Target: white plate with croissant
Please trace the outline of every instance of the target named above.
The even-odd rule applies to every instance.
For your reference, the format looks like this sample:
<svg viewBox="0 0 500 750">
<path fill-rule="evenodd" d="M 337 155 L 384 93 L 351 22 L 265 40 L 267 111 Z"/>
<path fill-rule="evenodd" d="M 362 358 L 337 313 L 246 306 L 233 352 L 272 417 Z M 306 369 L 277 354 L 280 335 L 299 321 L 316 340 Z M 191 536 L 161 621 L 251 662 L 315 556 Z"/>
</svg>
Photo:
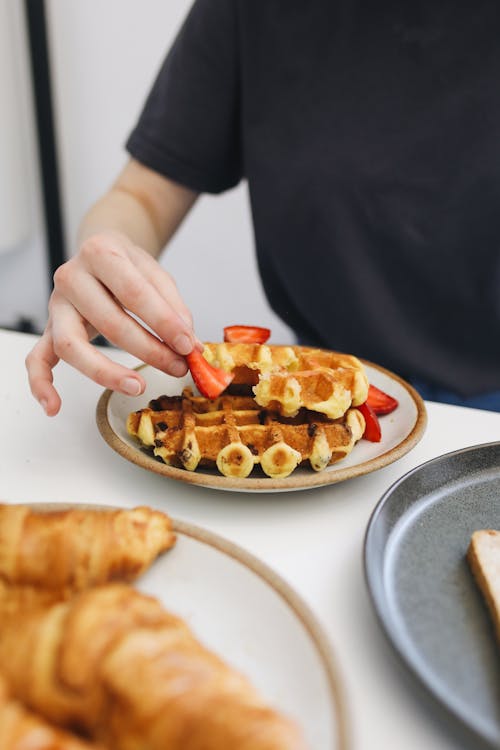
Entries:
<svg viewBox="0 0 500 750">
<path fill-rule="evenodd" d="M 340 685 L 329 645 L 310 611 L 290 588 L 269 569 L 240 548 L 212 534 L 148 508 L 126 510 L 88 506 L 34 506 L 0 505 L 0 747 L 4 750 L 28 747 L 32 750 L 256 750 L 345 750 L 346 728 Z"/>
</svg>

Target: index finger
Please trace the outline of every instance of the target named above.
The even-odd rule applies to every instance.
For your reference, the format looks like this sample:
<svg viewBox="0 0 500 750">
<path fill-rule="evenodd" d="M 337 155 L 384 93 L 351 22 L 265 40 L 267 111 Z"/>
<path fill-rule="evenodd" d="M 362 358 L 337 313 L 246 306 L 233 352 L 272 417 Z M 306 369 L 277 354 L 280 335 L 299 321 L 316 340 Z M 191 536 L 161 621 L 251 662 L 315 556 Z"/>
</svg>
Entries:
<svg viewBox="0 0 500 750">
<path fill-rule="evenodd" d="M 144 391 L 145 385 L 143 377 L 136 371 L 111 360 L 90 343 L 85 322 L 75 308 L 64 299 L 57 299 L 57 315 L 53 318 L 51 330 L 53 351 L 61 359 L 103 387 L 132 396 L 137 396 Z"/>
</svg>

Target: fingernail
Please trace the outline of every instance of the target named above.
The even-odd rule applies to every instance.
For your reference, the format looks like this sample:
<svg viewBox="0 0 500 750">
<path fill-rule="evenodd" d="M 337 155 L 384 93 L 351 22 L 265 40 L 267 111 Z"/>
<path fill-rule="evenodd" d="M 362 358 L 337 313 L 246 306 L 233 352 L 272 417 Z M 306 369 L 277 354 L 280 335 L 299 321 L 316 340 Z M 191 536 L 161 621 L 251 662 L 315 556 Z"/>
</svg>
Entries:
<svg viewBox="0 0 500 750">
<path fill-rule="evenodd" d="M 121 390 L 127 394 L 131 396 L 137 396 L 141 393 L 142 389 L 141 383 L 134 378 L 128 377 L 122 380 L 121 385 Z"/>
<path fill-rule="evenodd" d="M 47 412 L 48 402 L 46 399 L 41 399 L 39 402 L 45 413 Z"/>
<path fill-rule="evenodd" d="M 182 355 L 186 355 L 190 353 L 193 348 L 193 344 L 190 338 L 185 334 L 180 334 L 173 340 L 173 345 L 177 353 Z"/>
<path fill-rule="evenodd" d="M 170 363 L 169 368 L 169 373 L 176 377 L 180 377 L 186 374 L 187 370 L 187 366 L 185 360 L 175 359 Z"/>
</svg>

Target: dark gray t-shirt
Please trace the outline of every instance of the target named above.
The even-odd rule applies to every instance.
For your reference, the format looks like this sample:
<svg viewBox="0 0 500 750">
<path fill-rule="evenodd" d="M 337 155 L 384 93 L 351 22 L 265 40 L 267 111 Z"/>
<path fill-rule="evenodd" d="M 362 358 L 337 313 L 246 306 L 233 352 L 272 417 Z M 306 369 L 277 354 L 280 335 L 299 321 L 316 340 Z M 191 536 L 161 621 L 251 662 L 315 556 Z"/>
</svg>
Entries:
<svg viewBox="0 0 500 750">
<path fill-rule="evenodd" d="M 259 266 L 269 303 L 304 342 L 350 352 L 394 370 L 405 377 L 418 377 L 466 395 L 500 389 L 500 10 L 497 0 L 424 0 L 410 4 L 394 0 L 196 0 L 163 65 L 127 146 L 131 155 L 153 169 L 197 191 L 218 193 L 234 186 L 243 178 L 248 181 Z"/>
</svg>

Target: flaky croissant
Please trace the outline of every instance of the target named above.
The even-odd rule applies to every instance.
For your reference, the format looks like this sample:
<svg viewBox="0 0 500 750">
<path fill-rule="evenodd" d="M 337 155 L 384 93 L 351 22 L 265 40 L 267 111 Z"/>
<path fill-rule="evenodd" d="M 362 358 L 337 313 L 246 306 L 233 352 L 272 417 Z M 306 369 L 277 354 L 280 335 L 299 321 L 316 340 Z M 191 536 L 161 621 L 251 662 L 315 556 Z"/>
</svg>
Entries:
<svg viewBox="0 0 500 750">
<path fill-rule="evenodd" d="M 5 616 L 24 612 L 42 607 L 47 607 L 52 605 L 67 598 L 72 594 L 70 589 L 62 590 L 50 588 L 43 588 L 31 585 L 11 585 L 0 579 L 0 620 Z"/>
<path fill-rule="evenodd" d="M 103 746 L 81 740 L 74 736 L 64 731 L 51 726 L 45 721 L 26 709 L 19 703 L 10 698 L 3 680 L 0 677 L 0 750 L 104 750 Z"/>
<path fill-rule="evenodd" d="M 65 598 L 67 594 L 114 580 L 132 582 L 151 564 L 158 555 L 171 547 L 175 541 L 171 519 L 165 514 L 146 507 L 141 507 L 130 510 L 73 509 L 44 512 L 24 505 L 0 505 L 0 580 L 9 585 L 33 587 L 58 591 L 58 598 Z"/>
<path fill-rule="evenodd" d="M 23 616 L 5 618 L 0 633 L 0 664 L 16 697 L 45 717 L 66 728 L 77 728 L 115 750 L 302 750 L 306 747 L 298 728 L 289 720 L 268 707 L 247 680 L 199 643 L 181 619 L 165 611 L 156 599 L 141 594 L 127 585 L 111 584 L 86 591 L 64 603 Z"/>
</svg>

